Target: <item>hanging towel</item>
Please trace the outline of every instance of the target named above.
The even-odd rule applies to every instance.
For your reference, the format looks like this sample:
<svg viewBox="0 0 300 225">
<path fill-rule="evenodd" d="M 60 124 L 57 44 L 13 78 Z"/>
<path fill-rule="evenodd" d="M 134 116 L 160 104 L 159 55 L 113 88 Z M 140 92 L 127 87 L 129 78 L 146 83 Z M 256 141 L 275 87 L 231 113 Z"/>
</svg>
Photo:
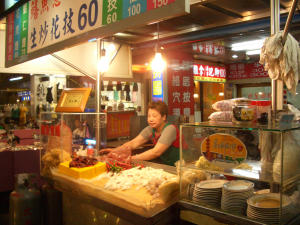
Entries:
<svg viewBox="0 0 300 225">
<path fill-rule="evenodd" d="M 287 39 L 284 45 L 282 43 L 282 36 L 283 32 L 281 31 L 270 37 L 266 38 L 262 48 L 261 49 L 260 60 L 259 62 L 264 65 L 265 70 L 268 71 L 269 77 L 274 80 L 282 80 L 285 84 L 290 92 L 295 95 L 298 82 L 299 78 L 300 66 L 300 51 L 298 41 L 294 39 L 292 35 L 288 34 Z"/>
</svg>

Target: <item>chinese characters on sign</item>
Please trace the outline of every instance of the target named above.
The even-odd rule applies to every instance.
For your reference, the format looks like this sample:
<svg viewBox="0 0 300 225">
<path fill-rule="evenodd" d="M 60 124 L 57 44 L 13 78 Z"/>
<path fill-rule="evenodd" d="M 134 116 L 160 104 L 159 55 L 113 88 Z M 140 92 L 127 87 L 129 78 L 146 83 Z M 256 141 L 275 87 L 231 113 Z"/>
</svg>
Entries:
<svg viewBox="0 0 300 225">
<path fill-rule="evenodd" d="M 169 69 L 168 72 L 168 98 L 169 114 L 172 115 L 178 115 L 176 116 L 184 115 L 189 116 L 194 114 L 194 99 L 193 95 L 194 91 L 193 76 L 192 71 L 188 69 L 184 70 L 177 70 Z M 186 62 L 182 61 L 182 65 Z"/>
<path fill-rule="evenodd" d="M 129 17 L 137 15 L 152 9 L 149 5 L 153 4 L 154 0 L 102 0 L 65 1 L 59 0 L 30 0 L 29 34 L 28 51 L 29 53 L 80 34 L 118 21 Z M 153 7 L 155 8 L 170 4 L 176 0 L 157 0 L 157 7 Z"/>
<path fill-rule="evenodd" d="M 201 64 L 194 64 L 193 67 L 194 80 L 196 81 L 200 81 L 219 82 L 225 82 L 226 80 L 226 71 L 225 67 L 221 67 L 205 65 Z"/>
<path fill-rule="evenodd" d="M 13 12 L 9 14 L 7 18 L 7 22 L 6 39 L 6 60 L 13 60 L 13 54 L 14 48 L 13 50 L 14 42 L 14 12 Z"/>
<path fill-rule="evenodd" d="M 50 45 L 64 40 L 101 26 L 102 22 L 99 14 L 102 10 L 99 0 L 68 1 L 56 0 L 31 0 L 29 12 L 30 12 L 29 20 L 28 49 L 29 53 Z"/>
<path fill-rule="evenodd" d="M 144 13 L 154 9 L 161 8 L 172 3 L 181 3 L 182 0 L 83 0 L 79 1 L 69 0 L 31 0 L 7 16 L 7 28 L 6 65 L 11 64 L 15 64 L 15 62 L 8 62 L 20 57 L 53 45 L 93 30 L 94 31 L 100 28 L 118 21 Z M 159 16 L 148 14 L 146 18 L 150 21 Z M 183 9 L 180 5 L 179 10 L 186 12 L 186 5 Z M 173 15 L 171 11 L 169 16 Z M 19 62 L 26 58 L 22 58 Z M 46 54 L 46 51 L 41 54 Z"/>
<path fill-rule="evenodd" d="M 230 64 L 227 69 L 228 73 L 227 74 L 227 79 L 229 80 L 240 79 L 257 78 L 268 77 L 268 75 L 267 71 L 264 71 L 264 69 L 262 65 L 257 62 L 255 63 L 246 64 L 240 63 L 234 64 Z"/>
<path fill-rule="evenodd" d="M 200 43 L 195 43 L 192 45 L 193 51 L 199 53 L 209 55 L 218 56 L 225 55 L 225 47 L 221 43 L 207 42 L 198 42 Z"/>
<path fill-rule="evenodd" d="M 27 54 L 27 44 L 28 22 L 28 3 L 25 3 L 24 5 L 20 7 L 14 12 L 9 14 L 7 18 L 7 22 L 6 43 L 6 60 L 12 60 L 21 56 Z"/>
</svg>

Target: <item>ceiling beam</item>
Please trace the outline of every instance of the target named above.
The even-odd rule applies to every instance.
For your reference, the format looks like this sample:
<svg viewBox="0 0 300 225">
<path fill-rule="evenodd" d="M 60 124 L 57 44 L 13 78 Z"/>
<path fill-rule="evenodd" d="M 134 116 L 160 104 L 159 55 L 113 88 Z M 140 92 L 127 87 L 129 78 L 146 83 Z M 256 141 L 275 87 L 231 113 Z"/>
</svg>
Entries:
<svg viewBox="0 0 300 225">
<path fill-rule="evenodd" d="M 212 9 L 228 16 L 235 18 L 243 18 L 243 16 L 239 14 L 234 12 L 221 7 L 211 3 L 202 3 L 201 5 L 210 9 Z"/>
</svg>

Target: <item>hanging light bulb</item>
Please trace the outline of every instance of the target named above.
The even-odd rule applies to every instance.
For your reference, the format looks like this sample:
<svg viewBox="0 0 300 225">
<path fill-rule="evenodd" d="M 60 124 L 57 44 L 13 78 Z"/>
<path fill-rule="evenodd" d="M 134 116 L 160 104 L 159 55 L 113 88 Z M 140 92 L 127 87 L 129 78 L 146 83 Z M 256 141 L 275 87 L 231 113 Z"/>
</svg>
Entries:
<svg viewBox="0 0 300 225">
<path fill-rule="evenodd" d="M 109 68 L 109 61 L 107 55 L 106 57 L 106 53 L 105 49 L 102 49 L 101 52 L 101 57 L 98 63 L 98 70 L 102 73 L 107 72 Z"/>
<path fill-rule="evenodd" d="M 166 67 L 166 63 L 162 56 L 161 52 L 157 52 L 156 51 L 155 56 L 151 63 L 151 67 L 153 72 L 162 72 Z"/>
<path fill-rule="evenodd" d="M 157 33 L 158 37 L 157 38 L 157 42 L 155 48 L 155 54 L 154 58 L 151 63 L 151 67 L 153 72 L 156 72 L 161 73 L 166 67 L 166 62 L 163 58 L 159 48 L 159 23 L 157 23 Z"/>
</svg>

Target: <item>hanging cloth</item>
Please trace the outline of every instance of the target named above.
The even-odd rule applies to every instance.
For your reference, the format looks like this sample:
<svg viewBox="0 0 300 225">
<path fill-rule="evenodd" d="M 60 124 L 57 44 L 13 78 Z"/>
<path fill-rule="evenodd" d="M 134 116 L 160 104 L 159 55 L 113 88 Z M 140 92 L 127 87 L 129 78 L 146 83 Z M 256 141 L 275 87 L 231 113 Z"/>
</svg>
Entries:
<svg viewBox="0 0 300 225">
<path fill-rule="evenodd" d="M 120 99 L 119 96 L 119 92 L 115 90 L 114 91 L 114 100 L 117 101 Z"/>
<path fill-rule="evenodd" d="M 118 81 L 116 87 L 117 92 L 118 91 L 122 91 L 122 85 L 120 81 Z"/>
<path fill-rule="evenodd" d="M 126 82 L 125 86 L 124 87 L 124 91 L 127 91 L 125 92 L 130 91 L 130 86 L 129 82 Z"/>
<path fill-rule="evenodd" d="M 135 81 L 133 84 L 133 92 L 137 92 L 138 90 L 138 85 Z"/>
<path fill-rule="evenodd" d="M 107 91 L 113 91 L 113 88 L 112 81 L 109 81 L 107 87 Z"/>
<path fill-rule="evenodd" d="M 105 82 L 101 81 L 101 91 L 104 91 L 104 83 Z"/>
<path fill-rule="evenodd" d="M 48 87 L 47 89 L 47 93 L 46 98 L 47 102 L 49 102 L 51 104 L 53 100 L 52 92 L 52 88 L 54 87 Z"/>
<path fill-rule="evenodd" d="M 131 91 L 126 91 L 126 101 L 131 101 L 130 92 Z"/>
</svg>

